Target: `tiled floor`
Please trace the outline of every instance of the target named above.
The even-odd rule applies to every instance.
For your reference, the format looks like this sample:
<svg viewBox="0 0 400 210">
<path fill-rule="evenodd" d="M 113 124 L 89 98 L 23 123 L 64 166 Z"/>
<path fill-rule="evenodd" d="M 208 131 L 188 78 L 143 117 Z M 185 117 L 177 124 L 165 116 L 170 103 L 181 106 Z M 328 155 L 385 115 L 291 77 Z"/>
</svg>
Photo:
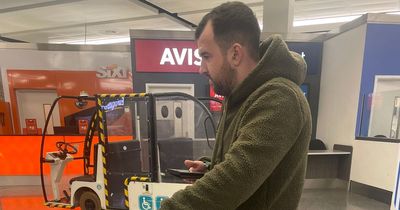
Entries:
<svg viewBox="0 0 400 210">
<path fill-rule="evenodd" d="M 42 194 L 42 190 L 40 186 L 17 186 L 15 187 L 0 187 L 0 210 L 65 210 L 62 208 L 50 208 L 43 205 L 44 201 Z"/>
<path fill-rule="evenodd" d="M 318 189 L 306 189 L 303 193 L 301 201 L 299 206 L 299 210 L 388 210 L 389 206 L 380 202 L 355 194 L 346 192 L 344 189 L 328 189 L 324 190 Z M 43 199 L 41 196 L 41 188 L 37 186 L 21 186 L 19 187 L 0 187 L 0 210 L 58 210 L 58 208 L 50 208 L 43 206 Z"/>
<path fill-rule="evenodd" d="M 377 201 L 360 195 L 348 192 L 344 189 L 304 189 L 301 200 L 299 206 L 298 210 L 389 210 L 390 206 L 386 204 Z"/>
</svg>

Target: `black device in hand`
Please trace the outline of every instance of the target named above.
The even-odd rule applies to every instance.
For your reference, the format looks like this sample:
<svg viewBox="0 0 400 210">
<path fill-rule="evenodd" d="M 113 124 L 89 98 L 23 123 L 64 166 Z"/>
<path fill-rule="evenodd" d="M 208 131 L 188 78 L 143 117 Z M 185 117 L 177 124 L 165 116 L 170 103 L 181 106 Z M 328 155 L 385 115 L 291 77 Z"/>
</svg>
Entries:
<svg viewBox="0 0 400 210">
<path fill-rule="evenodd" d="M 189 170 L 185 169 L 174 169 L 170 168 L 165 170 L 170 174 L 178 177 L 184 179 L 197 179 L 201 178 L 204 174 L 204 172 L 190 172 Z"/>
</svg>

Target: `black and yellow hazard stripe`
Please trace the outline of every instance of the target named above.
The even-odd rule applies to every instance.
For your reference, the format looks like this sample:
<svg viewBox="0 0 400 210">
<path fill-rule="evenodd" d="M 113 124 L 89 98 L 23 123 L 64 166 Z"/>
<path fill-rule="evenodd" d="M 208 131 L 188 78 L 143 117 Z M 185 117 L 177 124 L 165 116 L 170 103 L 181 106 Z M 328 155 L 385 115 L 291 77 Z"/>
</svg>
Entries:
<svg viewBox="0 0 400 210">
<path fill-rule="evenodd" d="M 86 142 L 85 148 L 87 148 L 87 151 L 84 151 L 88 154 L 85 154 L 87 158 L 84 159 L 85 171 L 87 175 L 89 172 L 89 161 L 90 151 L 92 140 L 95 130 L 95 126 L 97 118 L 98 113 L 94 113 L 96 114 L 92 117 L 90 126 L 89 127 L 88 133 L 86 137 L 88 138 L 86 139 L 85 140 L 85 144 Z"/>
<path fill-rule="evenodd" d="M 70 209 L 74 209 L 75 207 L 69 204 L 66 204 L 54 202 L 47 202 L 43 205 L 53 208 L 63 208 Z"/>
<path fill-rule="evenodd" d="M 113 98 L 118 97 L 122 98 L 129 97 L 143 97 L 147 96 L 147 93 L 131 93 L 129 94 L 100 94 L 99 96 L 102 98 Z"/>
<path fill-rule="evenodd" d="M 126 178 L 124 182 L 124 189 L 125 201 L 125 205 L 128 209 L 129 207 L 129 197 L 128 186 L 131 181 L 142 182 L 150 182 L 150 178 L 148 177 L 141 177 L 131 176 L 133 177 Z"/>
<path fill-rule="evenodd" d="M 95 123 L 97 119 L 97 113 L 96 113 L 92 121 L 91 122 L 88 133 L 88 137 L 91 137 L 93 134 L 95 130 Z M 91 142 L 86 142 L 89 143 Z M 89 146 L 88 144 L 87 146 Z"/>
<path fill-rule="evenodd" d="M 107 169 L 108 167 L 106 158 L 108 141 L 106 133 L 105 122 L 103 110 L 101 108 L 103 104 L 103 100 L 102 99 L 114 98 L 137 97 L 144 97 L 148 94 L 144 93 L 132 93 L 130 94 L 105 94 L 97 95 L 97 99 L 98 115 L 97 113 L 98 121 L 99 125 L 98 123 L 99 142 L 102 146 L 102 154 L 103 158 L 102 161 L 103 165 L 104 185 L 105 198 L 106 208 L 109 208 L 109 197 L 110 199 L 109 190 L 108 180 Z"/>
<path fill-rule="evenodd" d="M 109 208 L 109 190 L 108 181 L 107 170 L 106 151 L 106 147 L 107 141 L 105 136 L 104 125 L 103 111 L 102 110 L 100 107 L 102 106 L 102 101 L 100 97 L 97 98 L 98 114 L 97 113 L 98 120 L 99 125 L 98 123 L 99 130 L 98 128 L 99 138 L 99 142 L 101 146 L 102 144 L 102 157 L 104 181 L 104 186 L 105 200 L 106 208 Z"/>
</svg>

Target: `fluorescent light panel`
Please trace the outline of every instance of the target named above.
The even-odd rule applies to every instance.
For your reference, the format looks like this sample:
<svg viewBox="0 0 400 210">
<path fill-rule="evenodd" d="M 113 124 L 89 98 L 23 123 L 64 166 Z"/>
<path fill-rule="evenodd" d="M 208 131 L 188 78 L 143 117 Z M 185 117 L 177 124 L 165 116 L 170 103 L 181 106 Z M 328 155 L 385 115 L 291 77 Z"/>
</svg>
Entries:
<svg viewBox="0 0 400 210">
<path fill-rule="evenodd" d="M 124 43 L 129 43 L 130 41 L 130 37 L 120 37 L 118 38 L 103 39 L 99 39 L 83 40 L 67 40 L 55 41 L 52 43 L 63 44 L 73 44 L 86 45 L 84 44 L 93 45 L 109 44 Z"/>
<path fill-rule="evenodd" d="M 300 20 L 294 21 L 293 24 L 294 27 L 300 26 L 317 25 L 326 24 L 337 23 L 348 22 L 353 20 L 361 16 L 361 14 L 359 15 L 343 16 L 339 17 L 323 18 L 314 19 Z M 400 11 L 394 11 L 390 12 L 386 12 L 386 14 L 389 14 L 400 15 Z"/>
<path fill-rule="evenodd" d="M 293 26 L 295 27 L 302 26 L 315 25 L 328 24 L 333 23 L 337 23 L 348 22 L 353 20 L 361 16 L 362 15 L 354 15 L 352 16 L 344 16 L 340 17 L 324 18 L 314 19 L 302 20 L 298 20 L 293 22 Z"/>
<path fill-rule="evenodd" d="M 354 15 L 350 16 L 344 16 L 340 17 L 324 18 L 313 19 L 303 20 L 298 20 L 293 22 L 293 26 L 296 27 L 303 26 L 318 25 L 335 23 L 339 23 L 348 22 L 353 20 L 361 16 L 362 15 Z M 82 40 L 68 40 L 54 41 L 51 43 L 64 44 L 83 44 L 81 45 L 87 44 L 94 45 L 109 44 L 122 43 L 126 43 L 130 42 L 130 37 L 120 37 L 118 38 L 102 39 Z M 400 15 L 400 11 L 396 11 L 398 12 L 389 12 L 385 14 L 389 14 Z M 262 24 L 260 24 L 261 29 L 262 28 Z"/>
</svg>

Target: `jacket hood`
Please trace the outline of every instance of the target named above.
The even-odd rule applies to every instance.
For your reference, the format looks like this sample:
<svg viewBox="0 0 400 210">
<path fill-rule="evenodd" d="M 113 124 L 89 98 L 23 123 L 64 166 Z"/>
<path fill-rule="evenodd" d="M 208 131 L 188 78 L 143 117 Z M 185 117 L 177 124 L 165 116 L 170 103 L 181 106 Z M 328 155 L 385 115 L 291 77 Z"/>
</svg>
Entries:
<svg viewBox="0 0 400 210">
<path fill-rule="evenodd" d="M 266 79 L 271 79 L 277 77 L 282 77 L 290 80 L 299 85 L 300 85 L 304 82 L 307 71 L 307 67 L 305 62 L 303 58 L 299 54 L 295 52 L 289 51 L 286 44 L 279 35 L 273 35 L 261 43 L 260 48 L 260 61 L 252 73 L 258 73 L 258 77 L 262 77 Z"/>
<path fill-rule="evenodd" d="M 303 58 L 297 53 L 290 51 L 289 50 L 286 44 L 279 35 L 272 35 L 261 43 L 259 50 L 260 56 L 260 60 L 257 65 L 244 81 L 235 88 L 229 98 L 233 103 L 242 101 L 265 82 L 274 78 L 281 77 L 290 80 L 299 85 L 303 83 L 305 79 L 307 71 L 307 66 Z"/>
</svg>

